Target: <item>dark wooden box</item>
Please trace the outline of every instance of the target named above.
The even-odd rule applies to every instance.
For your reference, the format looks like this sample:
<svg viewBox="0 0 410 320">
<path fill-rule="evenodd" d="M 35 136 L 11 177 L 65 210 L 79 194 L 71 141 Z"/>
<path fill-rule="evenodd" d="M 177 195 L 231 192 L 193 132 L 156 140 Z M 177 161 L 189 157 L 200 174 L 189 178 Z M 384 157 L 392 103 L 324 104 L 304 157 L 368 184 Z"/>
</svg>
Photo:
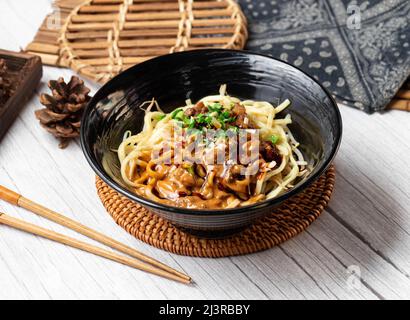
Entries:
<svg viewBox="0 0 410 320">
<path fill-rule="evenodd" d="M 42 75 L 42 66 L 41 59 L 37 56 L 29 54 L 13 52 L 4 50 L 0 50 L 0 58 L 5 60 L 9 71 L 6 76 L 12 81 L 12 93 L 8 100 L 4 103 L 0 104 L 0 141 L 4 135 L 37 87 Z"/>
</svg>

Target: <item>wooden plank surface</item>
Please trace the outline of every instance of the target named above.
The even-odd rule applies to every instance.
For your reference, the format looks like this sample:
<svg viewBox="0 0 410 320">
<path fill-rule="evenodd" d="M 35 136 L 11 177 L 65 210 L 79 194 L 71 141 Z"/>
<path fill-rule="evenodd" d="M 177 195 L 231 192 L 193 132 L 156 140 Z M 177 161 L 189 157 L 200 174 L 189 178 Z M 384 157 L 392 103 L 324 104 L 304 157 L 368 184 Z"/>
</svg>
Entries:
<svg viewBox="0 0 410 320">
<path fill-rule="evenodd" d="M 95 192 L 93 173 L 83 156 L 78 142 L 72 144 L 65 150 L 58 149 L 57 142 L 37 124 L 33 111 L 40 106 L 37 98 L 33 96 L 0 144 L 0 183 L 77 220 L 193 276 L 196 285 L 188 286 L 164 280 L 53 242 L 0 226 L 0 299 L 22 298 L 27 299 L 83 299 L 98 298 L 129 299 L 151 299 L 155 298 L 190 299 L 200 298 L 218 299 L 243 298 L 254 299 L 369 299 L 410 298 L 410 131 L 410 113 L 395 111 L 370 116 L 346 107 L 341 107 L 344 124 L 344 138 L 336 161 L 337 177 L 334 195 L 326 212 L 305 232 L 280 246 L 264 252 L 245 256 L 219 259 L 207 259 L 178 256 L 154 248 L 135 239 L 118 227 L 104 210 Z M 51 10 L 50 1 L 44 0 L 2 0 L 0 4 L 0 48 L 17 51 L 31 41 L 44 16 Z M 0 202 L 0 210 L 11 215 L 82 240 L 89 240 L 73 232 L 25 211 Z M 62 76 L 68 78 L 73 73 L 69 70 L 45 67 L 43 79 L 37 92 L 45 91 L 47 81 Z M 94 92 L 98 87 L 89 83 Z"/>
</svg>

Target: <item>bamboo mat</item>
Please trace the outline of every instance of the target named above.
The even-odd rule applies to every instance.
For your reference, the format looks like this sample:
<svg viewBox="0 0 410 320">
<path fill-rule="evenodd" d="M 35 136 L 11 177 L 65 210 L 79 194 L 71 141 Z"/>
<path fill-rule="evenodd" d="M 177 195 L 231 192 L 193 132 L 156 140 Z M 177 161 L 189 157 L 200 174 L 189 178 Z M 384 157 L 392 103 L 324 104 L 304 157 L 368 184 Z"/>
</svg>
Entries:
<svg viewBox="0 0 410 320">
<path fill-rule="evenodd" d="M 209 48 L 243 49 L 247 38 L 246 20 L 240 8 L 234 0 L 82 0 L 58 0 L 53 3 L 54 10 L 45 19 L 34 39 L 27 47 L 26 51 L 41 56 L 43 63 L 54 66 L 69 67 L 80 74 L 97 82 L 104 83 L 122 71 L 134 65 L 159 55 L 180 51 Z"/>
<path fill-rule="evenodd" d="M 410 78 L 407 79 L 407 80 L 397 93 L 393 99 L 388 106 L 387 109 L 395 109 L 410 112 Z"/>
<path fill-rule="evenodd" d="M 104 83 L 127 68 L 156 56 L 179 51 L 207 48 L 220 48 L 243 49 L 248 36 L 246 19 L 237 3 L 233 0 L 55 0 L 53 4 L 53 12 L 46 17 L 32 42 L 26 47 L 26 51 L 40 56 L 44 64 L 70 68 L 82 75 L 97 82 Z M 408 80 L 386 108 L 410 111 L 410 81 Z"/>
<path fill-rule="evenodd" d="M 245 230 L 228 238 L 222 239 L 209 239 L 199 238 L 184 232 L 173 225 L 113 190 L 99 178 L 96 179 L 97 192 L 104 206 L 115 222 L 132 235 L 145 242 L 156 247 L 176 254 L 199 257 L 215 258 L 253 253 L 271 248 L 284 242 L 304 231 L 309 225 L 315 221 L 326 207 L 331 197 L 335 180 L 335 170 L 333 164 L 322 176 L 303 192 L 296 195 L 287 200 L 270 215 L 257 221 Z"/>
</svg>

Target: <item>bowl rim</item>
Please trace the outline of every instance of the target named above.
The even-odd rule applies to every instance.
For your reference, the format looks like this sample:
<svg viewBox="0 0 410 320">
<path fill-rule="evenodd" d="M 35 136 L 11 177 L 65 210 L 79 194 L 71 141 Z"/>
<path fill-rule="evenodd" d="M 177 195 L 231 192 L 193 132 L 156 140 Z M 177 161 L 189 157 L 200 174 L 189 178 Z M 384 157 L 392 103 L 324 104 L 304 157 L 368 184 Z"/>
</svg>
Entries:
<svg viewBox="0 0 410 320">
<path fill-rule="evenodd" d="M 203 55 L 209 53 L 216 52 L 246 55 L 251 56 L 259 56 L 285 64 L 297 70 L 307 77 L 319 86 L 330 100 L 332 108 L 334 109 L 336 115 L 337 127 L 336 137 L 337 141 L 330 152 L 329 156 L 318 169 L 317 172 L 309 176 L 299 185 L 291 189 L 287 192 L 277 197 L 241 207 L 232 208 L 210 209 L 204 209 L 186 208 L 168 205 L 153 201 L 138 195 L 116 183 L 104 170 L 100 170 L 94 155 L 93 155 L 91 146 L 87 148 L 85 133 L 85 126 L 81 126 L 80 138 L 82 151 L 92 169 L 106 184 L 119 193 L 136 202 L 144 206 L 158 210 L 171 212 L 184 215 L 209 215 L 213 216 L 222 214 L 239 214 L 251 210 L 261 210 L 265 208 L 272 207 L 297 194 L 305 189 L 320 177 L 328 168 L 332 162 L 340 146 L 343 132 L 342 119 L 339 108 L 334 98 L 329 92 L 321 83 L 301 69 L 287 62 L 267 55 L 245 50 L 220 49 L 199 49 L 167 54 L 150 59 L 134 66 L 122 72 L 103 85 L 96 93 L 87 105 L 82 116 L 82 124 L 94 106 L 100 101 L 99 94 L 104 93 L 114 80 L 127 74 L 135 72 L 144 65 L 151 64 L 177 56 L 192 55 Z"/>
</svg>

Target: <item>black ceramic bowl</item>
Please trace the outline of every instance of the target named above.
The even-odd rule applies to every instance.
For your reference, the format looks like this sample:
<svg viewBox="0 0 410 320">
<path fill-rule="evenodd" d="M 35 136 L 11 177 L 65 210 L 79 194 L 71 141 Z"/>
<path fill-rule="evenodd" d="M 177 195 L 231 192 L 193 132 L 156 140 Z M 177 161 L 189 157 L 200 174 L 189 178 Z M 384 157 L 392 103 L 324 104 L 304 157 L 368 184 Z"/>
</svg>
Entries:
<svg viewBox="0 0 410 320">
<path fill-rule="evenodd" d="M 300 70 L 286 63 L 270 57 L 243 51 L 221 50 L 213 49 L 177 53 L 158 57 L 135 66 L 115 77 L 99 90 L 86 108 L 82 123 L 81 136 L 83 150 L 88 161 L 98 176 L 115 190 L 178 226 L 196 234 L 221 237 L 249 225 L 258 218 L 270 213 L 286 199 L 302 191 L 320 176 L 330 164 L 336 153 L 341 139 L 342 127 L 340 114 L 336 103 L 325 89 L 311 77 Z M 168 112 L 181 105 L 189 98 L 194 102 L 205 96 L 217 93 L 220 85 L 226 83 L 230 95 L 245 99 L 276 101 L 288 98 L 293 102 L 283 113 L 291 113 L 293 123 L 290 127 L 296 138 L 301 144 L 301 149 L 306 159 L 314 161 L 314 169 L 308 178 L 277 198 L 240 208 L 215 210 L 197 210 L 178 208 L 154 202 L 136 195 L 122 183 L 119 169 L 120 165 L 115 151 L 121 142 L 125 131 L 130 130 L 135 134 L 143 128 L 143 112 L 139 107 L 141 103 L 155 97 L 164 111 Z"/>
</svg>

